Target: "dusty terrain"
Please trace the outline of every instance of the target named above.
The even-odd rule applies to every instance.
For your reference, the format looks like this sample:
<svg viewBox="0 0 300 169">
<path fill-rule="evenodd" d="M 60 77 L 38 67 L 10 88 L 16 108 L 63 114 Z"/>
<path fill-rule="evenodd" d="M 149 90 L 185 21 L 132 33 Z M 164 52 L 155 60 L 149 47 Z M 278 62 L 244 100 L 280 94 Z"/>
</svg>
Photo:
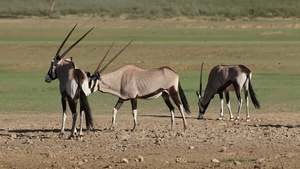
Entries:
<svg viewBox="0 0 300 169">
<path fill-rule="evenodd" d="M 196 114 L 188 115 L 188 130 L 184 132 L 181 117 L 177 114 L 175 131 L 170 131 L 170 120 L 169 115 L 138 115 L 139 126 L 137 132 L 131 132 L 133 122 L 131 114 L 124 114 L 120 113 L 117 117 L 116 127 L 114 131 L 107 130 L 111 120 L 111 115 L 94 115 L 95 129 L 89 133 L 84 131 L 85 137 L 68 139 L 69 129 L 63 137 L 59 137 L 61 114 L 43 115 L 34 114 L 28 115 L 1 115 L 0 130 L 0 168 L 295 168 L 299 167 L 300 153 L 300 113 L 276 113 L 252 114 L 251 122 L 245 122 L 244 118 L 237 122 L 231 122 L 226 119 L 222 121 L 214 120 L 219 116 L 215 113 L 206 114 L 206 120 L 196 120 Z M 67 129 L 71 127 L 70 114 L 67 119 Z"/>
</svg>

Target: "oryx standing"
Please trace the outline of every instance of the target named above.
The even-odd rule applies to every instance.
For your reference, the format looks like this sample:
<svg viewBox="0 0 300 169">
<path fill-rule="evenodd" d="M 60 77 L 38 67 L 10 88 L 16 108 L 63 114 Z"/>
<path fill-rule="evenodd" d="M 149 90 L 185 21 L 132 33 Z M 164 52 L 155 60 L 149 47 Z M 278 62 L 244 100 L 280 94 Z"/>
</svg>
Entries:
<svg viewBox="0 0 300 169">
<path fill-rule="evenodd" d="M 238 121 L 242 105 L 241 91 L 243 87 L 244 89 L 246 104 L 246 120 L 250 122 L 248 91 L 250 92 L 251 99 L 255 107 L 256 108 L 260 108 L 260 104 L 256 98 L 256 95 L 252 87 L 251 83 L 251 79 L 252 73 L 248 68 L 243 65 L 219 65 L 214 67 L 211 71 L 209 75 L 208 81 L 204 95 L 203 97 L 201 93 L 202 89 L 202 78 L 203 62 L 201 67 L 200 84 L 200 95 L 197 91 L 197 95 L 199 98 L 198 104 L 199 106 L 199 119 L 203 118 L 203 116 L 209 104 L 211 99 L 213 98 L 215 94 L 219 94 L 220 100 L 221 102 L 220 115 L 219 119 L 221 120 L 223 117 L 223 91 L 226 97 L 226 102 L 229 112 L 231 122 L 233 119 L 233 117 L 230 105 L 229 96 L 229 91 L 235 91 L 236 93 L 239 104 L 236 120 Z"/>
<path fill-rule="evenodd" d="M 102 62 L 106 56 L 105 55 L 90 80 L 89 84 L 92 93 L 98 91 L 98 90 L 104 93 L 109 93 L 118 97 L 119 98 L 113 110 L 112 123 L 110 129 L 114 128 L 116 117 L 117 112 L 123 103 L 124 101 L 131 100 L 133 119 L 134 117 L 134 123 L 133 130 L 135 130 L 137 126 L 137 99 L 153 99 L 159 97 L 161 94 L 171 113 L 171 125 L 173 129 L 174 123 L 174 108 L 169 98 L 171 97 L 179 109 L 183 119 L 184 130 L 187 126 L 183 108 L 188 113 L 190 112 L 188 103 L 183 91 L 179 82 L 179 77 L 177 73 L 168 67 L 164 67 L 148 70 L 142 69 L 136 66 L 132 65 L 126 65 L 122 67 L 115 71 L 105 74 L 101 74 L 107 65 L 99 71 Z M 130 43 L 122 49 L 109 63 L 111 63 Z M 179 92 L 183 106 L 178 97 L 178 88 Z"/>
<path fill-rule="evenodd" d="M 87 97 L 90 93 L 90 89 L 88 87 L 88 78 L 86 74 L 82 70 L 78 69 L 72 60 L 72 57 L 64 60 L 63 58 L 71 49 L 85 37 L 93 28 L 91 29 L 78 40 L 61 55 L 60 56 L 60 52 L 65 43 L 77 25 L 77 23 L 67 36 L 59 48 L 53 60 L 52 60 L 50 68 L 45 78 L 45 82 L 49 83 L 57 78 L 58 78 L 60 83 L 59 87 L 61 95 L 61 101 L 63 110 L 62 123 L 61 134 L 65 133 L 64 132 L 66 116 L 66 101 L 68 101 L 72 114 L 73 121 L 72 126 L 71 133 L 70 137 L 77 133 L 75 125 L 76 125 L 77 113 L 76 108 L 79 99 L 80 101 L 80 135 L 82 135 L 82 125 L 83 111 L 85 111 L 86 122 L 86 126 L 88 130 L 93 126 L 92 116 Z"/>
</svg>

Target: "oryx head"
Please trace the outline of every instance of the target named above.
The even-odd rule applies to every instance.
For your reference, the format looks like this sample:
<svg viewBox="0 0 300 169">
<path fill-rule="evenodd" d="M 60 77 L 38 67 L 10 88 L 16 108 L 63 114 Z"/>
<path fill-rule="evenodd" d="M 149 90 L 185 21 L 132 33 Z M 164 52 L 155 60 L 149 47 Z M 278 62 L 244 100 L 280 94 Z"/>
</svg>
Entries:
<svg viewBox="0 0 300 169">
<path fill-rule="evenodd" d="M 48 72 L 45 78 L 45 82 L 50 83 L 51 81 L 56 79 L 57 77 L 56 69 L 59 61 L 66 55 L 69 51 L 83 39 L 94 27 L 92 28 L 86 33 L 78 40 L 71 46 L 61 55 L 60 56 L 60 52 L 65 43 L 69 37 L 70 36 L 77 25 L 77 23 L 69 33 L 65 39 L 62 43 L 57 52 L 54 58 L 51 62 L 51 64 Z"/>
<path fill-rule="evenodd" d="M 202 77 L 203 65 L 204 63 L 202 62 L 200 75 L 200 79 L 199 94 L 197 90 L 196 92 L 197 97 L 198 95 L 199 101 L 198 99 L 199 113 L 198 118 L 201 119 L 203 119 L 203 115 L 205 114 L 205 111 L 207 107 L 206 108 L 203 104 L 202 88 Z"/>
<path fill-rule="evenodd" d="M 116 55 L 100 70 L 102 64 L 104 60 L 108 54 L 114 44 L 113 42 L 112 44 L 108 50 L 105 55 L 100 62 L 95 71 L 93 74 L 94 75 L 88 76 L 90 77 L 89 86 L 89 87 L 91 91 L 91 93 L 98 91 L 100 88 L 100 83 L 99 83 L 101 80 L 101 73 L 107 68 L 109 64 L 115 60 L 127 47 L 131 44 L 133 40 L 131 41 Z"/>
</svg>

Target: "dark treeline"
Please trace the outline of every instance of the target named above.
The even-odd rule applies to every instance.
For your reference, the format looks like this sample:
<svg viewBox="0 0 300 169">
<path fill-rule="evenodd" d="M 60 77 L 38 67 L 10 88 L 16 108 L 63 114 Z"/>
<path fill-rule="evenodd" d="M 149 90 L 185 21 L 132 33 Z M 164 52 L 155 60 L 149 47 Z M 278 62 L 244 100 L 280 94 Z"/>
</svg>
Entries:
<svg viewBox="0 0 300 169">
<path fill-rule="evenodd" d="M 144 18 L 148 19 L 165 18 L 169 18 L 182 16 L 192 18 L 202 16 L 214 18 L 227 18 L 231 19 L 265 17 L 281 17 L 285 18 L 296 17 L 300 18 L 300 2 L 299 0 L 0 0 L 0 18 L 9 17 L 34 16 L 49 16 L 51 5 L 55 2 L 51 17 L 55 17 L 57 18 L 64 15 L 77 15 L 79 16 L 87 14 L 91 16 L 101 16 L 118 17 L 122 15 L 129 19 Z"/>
</svg>

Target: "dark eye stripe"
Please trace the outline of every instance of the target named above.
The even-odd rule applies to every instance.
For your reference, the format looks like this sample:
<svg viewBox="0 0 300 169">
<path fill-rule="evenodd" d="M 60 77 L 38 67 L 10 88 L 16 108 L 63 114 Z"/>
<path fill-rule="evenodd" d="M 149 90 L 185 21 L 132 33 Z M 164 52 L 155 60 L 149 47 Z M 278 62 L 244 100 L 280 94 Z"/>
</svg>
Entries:
<svg viewBox="0 0 300 169">
<path fill-rule="evenodd" d="M 93 92 L 96 86 L 96 83 L 97 79 L 92 80 L 94 81 L 93 88 L 92 86 L 92 90 Z"/>
<path fill-rule="evenodd" d="M 55 71 L 54 73 L 53 71 L 54 63 L 55 62 L 52 62 L 48 72 L 47 75 L 49 75 L 49 77 L 53 80 L 57 78 L 57 76 Z M 54 74 L 55 73 L 56 76 L 54 78 L 53 76 L 53 72 Z M 55 68 L 55 70 L 56 70 L 56 69 Z"/>
</svg>

